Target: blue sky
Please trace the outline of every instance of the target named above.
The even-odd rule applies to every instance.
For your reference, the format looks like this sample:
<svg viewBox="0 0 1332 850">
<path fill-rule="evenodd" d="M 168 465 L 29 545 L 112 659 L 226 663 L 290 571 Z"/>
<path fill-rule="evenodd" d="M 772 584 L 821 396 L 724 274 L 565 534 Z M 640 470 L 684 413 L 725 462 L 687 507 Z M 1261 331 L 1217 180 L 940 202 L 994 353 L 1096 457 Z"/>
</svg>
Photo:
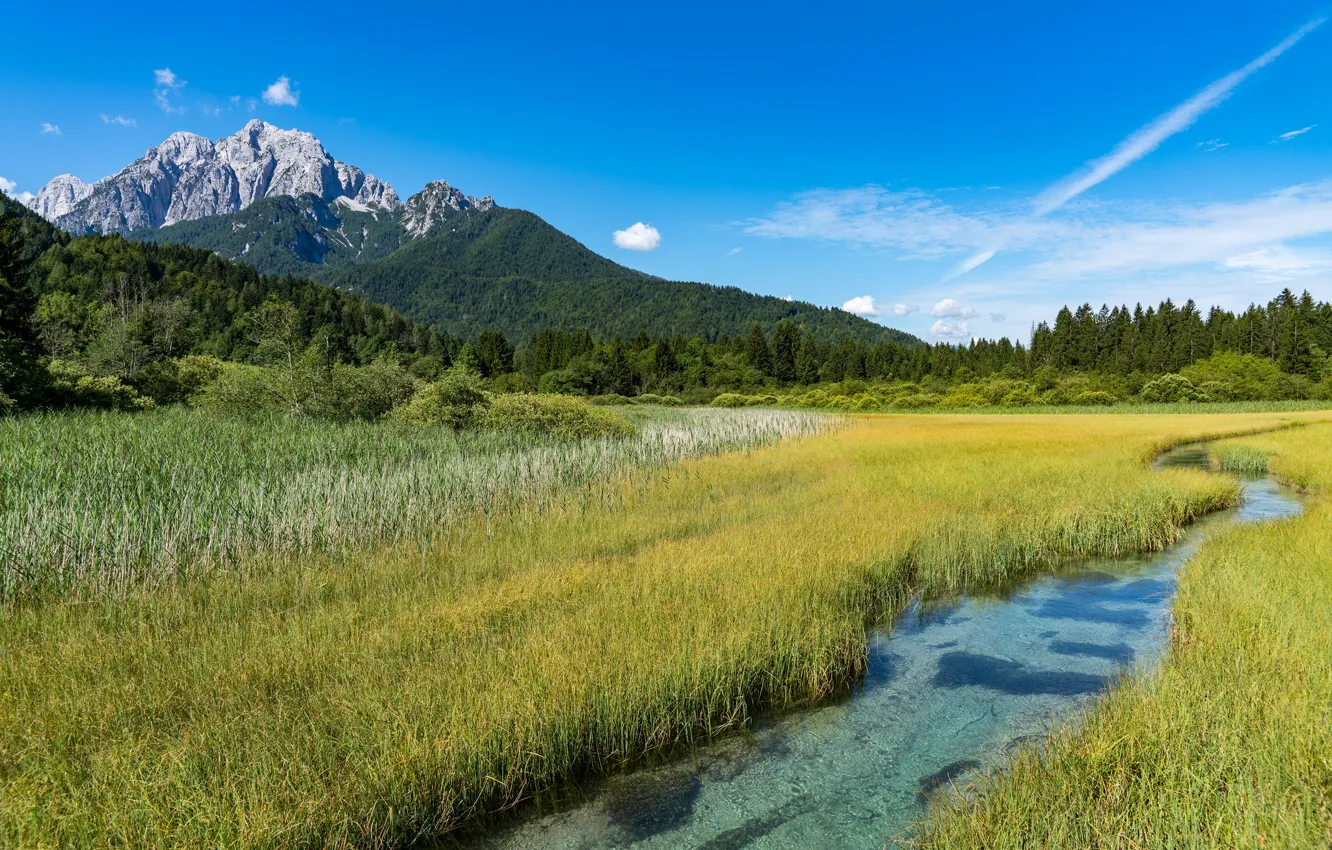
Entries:
<svg viewBox="0 0 1332 850">
<path fill-rule="evenodd" d="M 853 309 L 935 341 L 1007 334 L 1021 338 L 1062 304 L 1196 299 L 1233 308 L 1270 297 L 1286 285 L 1332 299 L 1332 23 L 1307 29 L 1329 11 L 1324 3 L 1161 2 L 1072 3 L 1064 2 L 892 3 L 832 6 L 755 4 L 469 4 L 493 7 L 400 11 L 397 4 L 322 4 L 316 8 L 138 4 L 132 14 L 103 4 L 23 5 L 6 11 L 7 49 L 0 56 L 0 185 L 12 194 L 38 190 L 51 176 L 69 171 L 89 181 L 113 173 L 175 130 L 227 136 L 253 117 L 314 132 L 333 155 L 391 182 L 405 198 L 433 178 L 537 213 L 602 254 L 663 277 L 710 282 Z"/>
</svg>

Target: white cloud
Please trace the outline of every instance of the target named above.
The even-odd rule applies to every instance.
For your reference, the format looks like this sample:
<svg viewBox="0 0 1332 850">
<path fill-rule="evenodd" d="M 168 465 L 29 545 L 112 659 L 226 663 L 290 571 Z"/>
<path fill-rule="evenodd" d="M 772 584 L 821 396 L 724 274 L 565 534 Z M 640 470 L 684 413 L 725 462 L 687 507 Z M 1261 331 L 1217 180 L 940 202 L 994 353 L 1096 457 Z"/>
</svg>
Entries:
<svg viewBox="0 0 1332 850">
<path fill-rule="evenodd" d="M 876 317 L 881 315 L 881 311 L 872 296 L 866 295 L 852 298 L 842 305 L 842 309 L 847 312 L 864 317 Z"/>
<path fill-rule="evenodd" d="M 276 106 L 290 106 L 295 107 L 299 105 L 300 92 L 292 90 L 290 78 L 282 76 L 263 91 L 262 98 L 265 103 Z"/>
<path fill-rule="evenodd" d="M 659 232 L 654 226 L 638 222 L 625 229 L 614 231 L 613 236 L 613 243 L 622 249 L 645 252 L 655 250 L 661 244 L 661 237 Z"/>
<path fill-rule="evenodd" d="M 61 135 L 62 132 L 59 126 L 44 122 L 41 126 L 41 133 L 46 134 Z"/>
<path fill-rule="evenodd" d="M 939 319 L 931 326 L 930 335 L 952 341 L 960 341 L 970 339 L 971 333 L 968 322 L 960 320 L 954 321 Z"/>
<path fill-rule="evenodd" d="M 743 247 L 734 247 L 727 252 L 726 256 L 733 256 L 743 251 Z"/>
<path fill-rule="evenodd" d="M 0 192 L 7 194 L 11 194 L 17 186 L 15 181 L 0 176 Z"/>
<path fill-rule="evenodd" d="M 1197 147 L 1202 148 L 1206 152 L 1213 152 L 1228 146 L 1230 144 L 1219 139 L 1210 139 L 1205 141 L 1197 143 Z"/>
<path fill-rule="evenodd" d="M 788 296 L 783 296 L 782 295 L 781 300 L 788 302 L 792 302 L 794 301 L 793 296 L 787 295 Z"/>
<path fill-rule="evenodd" d="M 220 116 L 221 108 L 215 105 L 210 106 L 202 104 L 200 108 L 202 113 L 214 117 Z"/>
<path fill-rule="evenodd" d="M 918 312 L 920 308 L 916 305 L 910 305 L 903 303 L 898 303 L 893 306 L 893 311 L 896 316 L 903 317 Z"/>
<path fill-rule="evenodd" d="M 242 99 L 240 95 L 234 95 L 229 98 L 229 102 L 233 108 L 237 108 L 240 106 Z"/>
<path fill-rule="evenodd" d="M 879 187 L 809 193 L 777 208 L 769 218 L 749 223 L 750 232 L 771 237 L 786 235 L 830 241 L 883 251 L 900 261 L 973 257 L 998 241 L 1008 246 L 1010 264 L 967 288 L 954 288 L 961 295 L 985 296 L 1000 286 L 1025 292 L 1081 281 L 1098 281 L 1117 286 L 1144 282 L 1149 275 L 1187 275 L 1195 281 L 1233 279 L 1238 290 L 1241 280 L 1257 284 L 1281 273 L 1293 280 L 1306 274 L 1297 267 L 1265 265 L 1260 279 L 1254 257 L 1274 257 L 1278 254 L 1253 254 L 1309 240 L 1332 240 L 1332 180 L 1291 186 L 1253 197 L 1202 204 L 1081 201 L 1054 218 L 1034 218 L 1012 205 L 997 203 L 962 212 L 923 192 L 891 193 Z M 1233 258 L 1247 256 L 1247 261 L 1227 263 Z M 913 199 L 909 204 L 899 200 L 906 194 Z"/>
<path fill-rule="evenodd" d="M 156 86 L 172 89 L 179 89 L 186 85 L 186 81 L 180 78 L 169 68 L 154 69 L 155 83 Z"/>
<path fill-rule="evenodd" d="M 1309 132 L 1319 126 L 1315 124 L 1304 127 L 1301 129 L 1295 130 L 1280 134 L 1275 141 L 1283 142 L 1288 141 Z"/>
<path fill-rule="evenodd" d="M 186 110 L 176 102 L 179 91 L 186 86 L 186 81 L 180 78 L 169 68 L 154 69 L 155 88 L 153 93 L 156 105 L 164 112 L 168 114 L 183 114 Z"/>
<path fill-rule="evenodd" d="M 1106 156 L 1091 163 L 1085 171 L 1058 183 L 1039 195 L 1034 204 L 1036 216 L 1048 214 L 1089 189 L 1108 179 L 1152 152 L 1168 138 L 1192 126 L 1200 116 L 1226 99 L 1240 83 L 1276 59 L 1325 21 L 1320 18 L 1308 23 L 1274 47 L 1241 68 L 1218 79 L 1190 98 L 1129 136 Z"/>
<path fill-rule="evenodd" d="M 111 124 L 128 127 L 138 126 L 136 120 L 131 118 L 126 118 L 120 115 L 110 116 L 102 112 L 99 116 L 103 124 Z"/>
<path fill-rule="evenodd" d="M 12 196 L 25 206 L 30 204 L 36 197 L 32 192 L 25 191 L 13 196 Z"/>
<path fill-rule="evenodd" d="M 1003 313 L 994 312 L 990 312 L 989 315 L 991 321 L 996 323 L 1003 322 L 1007 319 Z"/>
<path fill-rule="evenodd" d="M 977 314 L 974 308 L 960 303 L 952 298 L 945 298 L 935 304 L 931 311 L 931 316 L 938 318 L 953 318 L 968 319 L 973 317 Z"/>
</svg>

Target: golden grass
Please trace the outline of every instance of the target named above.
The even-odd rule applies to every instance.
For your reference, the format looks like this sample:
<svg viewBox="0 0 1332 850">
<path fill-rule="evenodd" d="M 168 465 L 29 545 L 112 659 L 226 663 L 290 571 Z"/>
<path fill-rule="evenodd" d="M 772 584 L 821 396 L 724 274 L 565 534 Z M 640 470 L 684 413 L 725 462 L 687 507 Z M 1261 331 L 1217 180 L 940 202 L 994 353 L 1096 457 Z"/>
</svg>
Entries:
<svg viewBox="0 0 1332 850">
<path fill-rule="evenodd" d="M 758 710 L 826 696 L 864 669 L 866 620 L 892 614 L 916 591 L 957 589 L 1050 565 L 1062 557 L 1161 548 L 1198 514 L 1234 502 L 1233 482 L 1191 470 L 1149 471 L 1146 458 L 1170 444 L 1276 426 L 1305 414 L 1239 416 L 865 417 L 847 430 L 751 452 L 684 462 L 659 484 L 590 506 L 571 500 L 541 516 L 520 513 L 485 534 L 456 535 L 427 548 L 405 544 L 336 560 L 308 560 L 246 575 L 219 572 L 116 602 L 32 604 L 0 614 L 0 844 L 17 846 L 277 846 L 388 847 L 441 833 L 575 774 L 639 757 L 647 750 L 744 722 Z"/>
<path fill-rule="evenodd" d="M 944 848 L 1214 848 L 1308 848 L 1332 846 L 1332 506 L 1325 498 L 1332 486 L 1332 425 L 1312 426 L 1220 444 L 1217 454 L 1225 467 L 1253 472 L 1256 457 L 1268 460 L 1278 477 L 1319 495 L 1304 515 L 1291 521 L 1230 529 L 1207 542 L 1185 570 L 1174 608 L 1176 623 L 1169 655 L 1160 669 L 1145 677 L 1126 680 L 1098 705 L 1082 727 L 1069 726 L 1052 736 L 1043 750 L 1021 753 L 1006 772 L 981 781 L 976 793 L 936 804 L 921 846 Z"/>
</svg>

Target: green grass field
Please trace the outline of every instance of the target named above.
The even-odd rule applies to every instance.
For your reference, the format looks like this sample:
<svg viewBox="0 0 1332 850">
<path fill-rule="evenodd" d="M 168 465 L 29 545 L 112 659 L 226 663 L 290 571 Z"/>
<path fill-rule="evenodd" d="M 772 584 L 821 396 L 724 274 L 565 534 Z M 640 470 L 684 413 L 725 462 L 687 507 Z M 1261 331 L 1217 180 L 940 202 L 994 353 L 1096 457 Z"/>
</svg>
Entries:
<svg viewBox="0 0 1332 850">
<path fill-rule="evenodd" d="M 1311 414 L 1207 416 L 871 416 L 831 432 L 655 468 L 651 477 L 605 477 L 590 501 L 587 488 L 533 490 L 542 509 L 457 514 L 450 534 L 374 538 L 353 548 L 303 547 L 284 556 L 258 548 L 265 569 L 184 570 L 130 592 L 51 595 L 14 600 L 0 618 L 0 844 L 18 846 L 397 847 L 439 834 L 581 773 L 608 768 L 678 742 L 745 723 L 759 711 L 827 697 L 865 669 L 865 622 L 894 614 L 914 593 L 959 590 L 1050 567 L 1069 557 L 1160 549 L 1197 515 L 1235 502 L 1234 482 L 1194 470 L 1150 471 L 1147 459 L 1178 443 L 1274 428 Z M 328 432 L 293 423 L 289 443 L 328 444 Z M 663 444 L 692 440 L 678 420 L 659 424 Z M 139 477 L 171 481 L 172 470 L 203 469 L 146 463 Z M 280 452 L 256 448 L 257 463 L 281 468 Z M 50 503 L 74 480 L 47 478 Z M 121 469 L 118 485 L 132 492 L 139 479 Z M 367 455 L 350 455 L 347 466 L 365 468 Z"/>
<path fill-rule="evenodd" d="M 1332 846 L 1332 507 L 1325 498 L 1332 486 L 1332 425 L 1313 426 L 1221 443 L 1216 452 L 1223 468 L 1249 473 L 1271 470 L 1281 479 L 1316 496 L 1304 515 L 1291 521 L 1231 529 L 1209 540 L 1186 568 L 1174 606 L 1175 624 L 1169 655 L 1160 668 L 1143 677 L 1125 680 L 1080 724 L 1067 724 L 1040 749 L 1024 752 L 1006 770 L 981 781 L 970 793 L 936 804 L 921 846 L 944 848 L 1156 848 L 1311 848 Z"/>
<path fill-rule="evenodd" d="M 0 603 L 37 595 L 85 599 L 102 594 L 123 595 L 184 577 L 279 558 L 350 553 L 376 545 L 435 545 L 478 516 L 491 518 L 544 509 L 552 498 L 578 489 L 584 502 L 622 495 L 602 488 L 630 477 L 646 483 L 659 470 L 684 458 L 765 445 L 783 437 L 817 432 L 837 421 L 828 415 L 783 412 L 657 409 L 633 413 L 639 432 L 630 439 L 553 440 L 508 433 L 294 420 L 281 415 L 252 419 L 221 419 L 199 410 L 175 408 L 134 415 L 100 412 L 0 418 Z"/>
</svg>

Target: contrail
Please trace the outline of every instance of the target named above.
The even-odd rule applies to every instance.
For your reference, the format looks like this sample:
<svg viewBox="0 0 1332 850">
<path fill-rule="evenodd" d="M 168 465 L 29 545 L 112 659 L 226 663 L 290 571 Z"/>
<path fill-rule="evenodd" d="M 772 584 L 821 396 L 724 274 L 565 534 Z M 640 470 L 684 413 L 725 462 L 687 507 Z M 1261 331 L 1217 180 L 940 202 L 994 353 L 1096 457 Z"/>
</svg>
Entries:
<svg viewBox="0 0 1332 850">
<path fill-rule="evenodd" d="M 1226 99 L 1240 83 L 1276 59 L 1325 22 L 1326 18 L 1318 18 L 1306 24 L 1275 46 L 1241 68 L 1215 81 L 1181 104 L 1129 136 L 1104 157 L 1091 163 L 1085 171 L 1070 176 L 1048 188 L 1034 199 L 1032 217 L 1039 218 L 1061 207 L 1069 201 L 1111 177 L 1155 150 L 1168 138 L 1188 128 L 1202 115 Z M 1004 247 L 1002 243 L 974 255 L 959 265 L 946 279 L 950 279 L 966 273 L 984 263 Z"/>
</svg>

